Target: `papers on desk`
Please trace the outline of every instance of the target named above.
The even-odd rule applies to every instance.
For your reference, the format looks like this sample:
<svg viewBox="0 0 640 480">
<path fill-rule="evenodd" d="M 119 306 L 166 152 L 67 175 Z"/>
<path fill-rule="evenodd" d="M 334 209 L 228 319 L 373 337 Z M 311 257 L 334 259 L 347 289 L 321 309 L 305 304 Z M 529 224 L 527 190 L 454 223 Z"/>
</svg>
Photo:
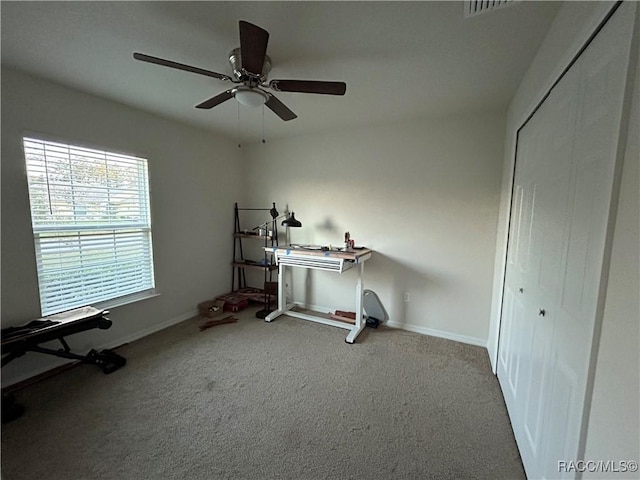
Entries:
<svg viewBox="0 0 640 480">
<path fill-rule="evenodd" d="M 291 244 L 290 247 L 294 249 L 314 250 L 321 251 L 325 250 L 329 250 L 329 247 L 325 246 L 315 245 L 309 245 Z"/>
<path fill-rule="evenodd" d="M 347 250 L 343 247 L 328 246 L 314 245 L 291 244 L 287 246 L 293 249 L 309 250 L 318 251 L 338 251 L 336 252 L 351 251 L 362 250 L 367 247 L 361 246 L 354 246 L 351 250 Z"/>
</svg>

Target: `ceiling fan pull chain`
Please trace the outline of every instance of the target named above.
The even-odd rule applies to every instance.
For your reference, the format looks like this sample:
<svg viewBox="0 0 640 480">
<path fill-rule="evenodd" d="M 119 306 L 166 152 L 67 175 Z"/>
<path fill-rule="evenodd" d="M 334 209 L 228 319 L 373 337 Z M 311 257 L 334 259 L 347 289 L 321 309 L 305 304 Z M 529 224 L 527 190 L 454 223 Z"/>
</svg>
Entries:
<svg viewBox="0 0 640 480">
<path fill-rule="evenodd" d="M 265 110 L 264 109 L 264 104 L 262 107 L 262 143 L 264 144 L 266 143 L 265 136 L 265 119 L 264 114 Z"/>
<path fill-rule="evenodd" d="M 238 148 L 241 148 L 241 144 L 240 125 L 240 104 L 236 102 L 237 104 L 237 134 Z"/>
</svg>

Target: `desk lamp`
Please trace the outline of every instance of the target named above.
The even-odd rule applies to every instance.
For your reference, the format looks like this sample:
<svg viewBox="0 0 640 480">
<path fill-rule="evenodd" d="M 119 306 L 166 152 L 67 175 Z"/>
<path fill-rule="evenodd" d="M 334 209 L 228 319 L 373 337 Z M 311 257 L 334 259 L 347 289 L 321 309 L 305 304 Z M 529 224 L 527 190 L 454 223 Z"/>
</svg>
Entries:
<svg viewBox="0 0 640 480">
<path fill-rule="evenodd" d="M 291 212 L 291 215 L 286 218 L 286 219 L 282 221 L 281 225 L 283 226 L 290 227 L 301 227 L 302 223 L 295 218 L 295 216 L 294 212 Z"/>
</svg>

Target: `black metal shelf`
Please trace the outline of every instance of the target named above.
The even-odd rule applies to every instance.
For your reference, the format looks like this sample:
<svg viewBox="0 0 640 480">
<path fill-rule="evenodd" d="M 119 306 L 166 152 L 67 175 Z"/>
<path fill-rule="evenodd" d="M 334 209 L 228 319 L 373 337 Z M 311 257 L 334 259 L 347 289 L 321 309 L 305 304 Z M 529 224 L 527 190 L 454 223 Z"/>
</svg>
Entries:
<svg viewBox="0 0 640 480">
<path fill-rule="evenodd" d="M 264 265 L 251 263 L 247 263 L 243 261 L 237 261 L 232 263 L 233 266 L 237 268 L 248 268 L 261 270 L 265 270 L 274 271 L 278 269 L 277 265 L 270 265 L 266 266 Z"/>
<path fill-rule="evenodd" d="M 273 273 L 278 268 L 273 261 L 273 254 L 264 249 L 262 262 L 247 260 L 244 255 L 243 246 L 243 240 L 261 240 L 264 247 L 278 247 L 278 234 L 276 221 L 278 214 L 274 201 L 272 208 L 239 208 L 236 202 L 234 209 L 234 222 L 232 268 L 232 292 L 242 289 L 247 287 L 245 269 L 264 271 L 264 284 L 261 289 L 264 293 L 264 308 L 255 314 L 259 318 L 264 318 L 271 310 L 271 299 L 272 295 L 271 288 L 267 289 L 267 282 L 272 286 Z M 252 226 L 254 230 L 248 230 L 240 226 L 240 212 L 249 210 L 269 212 L 271 219 L 256 227 Z M 272 235 L 259 235 L 266 232 L 272 233 Z"/>
</svg>

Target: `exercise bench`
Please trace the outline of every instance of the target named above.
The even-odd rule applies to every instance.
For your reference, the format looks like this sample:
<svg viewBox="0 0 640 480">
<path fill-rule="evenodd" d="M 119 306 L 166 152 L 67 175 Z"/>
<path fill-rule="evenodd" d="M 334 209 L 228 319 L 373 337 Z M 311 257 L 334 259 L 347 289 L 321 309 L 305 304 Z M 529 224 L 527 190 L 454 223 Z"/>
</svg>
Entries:
<svg viewBox="0 0 640 480">
<path fill-rule="evenodd" d="M 2 367 L 15 359 L 24 355 L 28 352 L 37 352 L 97 365 L 108 375 L 126 364 L 125 358 L 108 349 L 104 349 L 99 352 L 92 348 L 85 356 L 72 352 L 64 337 L 95 328 L 106 330 L 111 327 L 112 322 L 105 316 L 110 312 L 87 306 L 32 321 L 22 326 L 10 327 L 1 330 L 1 339 Z M 14 394 L 2 394 L 2 424 L 18 419 L 26 410 L 22 404 L 17 403 Z M 62 349 L 54 349 L 40 345 L 54 340 L 58 340 L 62 344 Z"/>
<path fill-rule="evenodd" d="M 93 307 L 88 306 L 35 320 L 21 326 L 2 329 L 1 333 L 2 367 L 15 359 L 24 355 L 28 352 L 37 352 L 97 365 L 108 375 L 126 364 L 126 359 L 107 348 L 99 352 L 92 348 L 85 356 L 72 352 L 64 337 L 95 328 L 104 330 L 110 328 L 113 322 L 105 316 L 110 312 L 103 310 L 99 310 Z M 40 345 L 54 340 L 58 340 L 62 344 L 62 349 L 54 349 Z"/>
</svg>

